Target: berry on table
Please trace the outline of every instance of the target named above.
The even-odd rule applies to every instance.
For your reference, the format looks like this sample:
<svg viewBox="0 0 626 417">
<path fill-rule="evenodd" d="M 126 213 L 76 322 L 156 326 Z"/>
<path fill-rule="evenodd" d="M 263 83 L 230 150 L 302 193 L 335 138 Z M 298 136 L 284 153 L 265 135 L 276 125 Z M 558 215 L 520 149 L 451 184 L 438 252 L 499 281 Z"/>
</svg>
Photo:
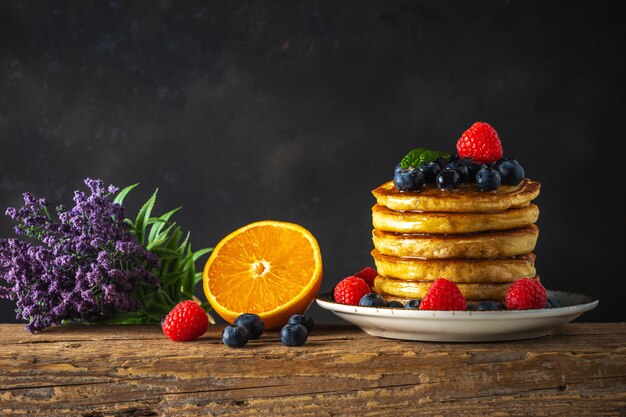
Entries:
<svg viewBox="0 0 626 417">
<path fill-rule="evenodd" d="M 480 191 L 491 191 L 495 190 L 499 187 L 501 183 L 501 179 L 500 174 L 497 170 L 493 168 L 485 167 L 480 170 L 476 175 L 476 185 Z"/>
<path fill-rule="evenodd" d="M 362 278 L 371 288 L 374 284 L 374 280 L 378 274 L 377 271 L 370 267 L 367 267 L 354 274 L 355 278 L 356 277 Z"/>
<path fill-rule="evenodd" d="M 547 294 L 546 290 L 538 280 L 527 278 L 522 278 L 522 279 L 515 281 L 508 289 L 505 299 L 505 304 L 507 309 L 512 310 L 539 309 L 545 307 L 547 300 Z"/>
<path fill-rule="evenodd" d="M 404 306 L 405 309 L 419 309 L 420 303 L 421 305 L 421 300 L 417 299 L 413 299 L 408 301 L 407 301 Z"/>
<path fill-rule="evenodd" d="M 437 187 L 441 190 L 453 190 L 458 188 L 461 182 L 460 176 L 455 170 L 450 168 L 447 168 L 442 170 L 437 174 L 436 179 L 436 183 Z"/>
<path fill-rule="evenodd" d="M 342 280 L 336 285 L 333 293 L 335 302 L 350 305 L 358 305 L 361 298 L 372 291 L 370 287 L 362 278 L 351 276 Z"/>
<path fill-rule="evenodd" d="M 487 123 L 481 122 L 476 122 L 462 134 L 458 141 L 456 146 L 458 154 L 463 158 L 470 158 L 477 162 L 487 163 L 495 161 L 501 158 L 503 153 L 501 143 L 497 133 L 493 127 Z"/>
<path fill-rule="evenodd" d="M 376 293 L 369 293 L 364 295 L 363 295 L 359 302 L 359 306 L 370 307 L 386 307 L 386 302 L 380 294 Z"/>
<path fill-rule="evenodd" d="M 401 171 L 395 172 L 394 177 L 394 184 L 399 191 L 416 191 L 422 188 L 425 182 L 425 178 L 423 173 L 418 169 L 409 168 Z"/>
<path fill-rule="evenodd" d="M 500 159 L 495 165 L 495 169 L 500 173 L 503 184 L 510 185 L 518 185 L 523 179 L 525 175 L 524 169 L 519 163 L 519 162 L 513 159 Z"/>
<path fill-rule="evenodd" d="M 242 347 L 246 345 L 250 337 L 248 330 L 244 327 L 240 326 L 236 326 L 226 326 L 223 331 L 222 336 L 222 340 L 224 344 L 228 346 L 233 348 Z"/>
<path fill-rule="evenodd" d="M 467 304 L 461 292 L 456 284 L 443 278 L 440 278 L 433 282 L 422 300 L 419 307 L 420 310 L 467 310 Z"/>
<path fill-rule="evenodd" d="M 208 316 L 198 303 L 192 300 L 187 300 L 176 305 L 164 319 L 162 323 L 162 330 L 165 335 L 173 341 L 189 341 L 197 339 L 207 331 L 208 327 Z"/>
<path fill-rule="evenodd" d="M 299 324 L 304 326 L 307 330 L 308 334 L 312 334 L 311 333 L 314 327 L 314 322 L 312 317 L 308 315 L 297 314 L 293 314 L 289 319 L 287 324 Z"/>
<path fill-rule="evenodd" d="M 281 330 L 280 335 L 280 339 L 283 344 L 290 347 L 297 346 L 301 346 L 305 344 L 308 338 L 308 333 L 307 328 L 300 324 L 286 324 Z"/>
<path fill-rule="evenodd" d="M 264 331 L 264 323 L 263 319 L 259 316 L 255 314 L 246 313 L 241 315 L 236 318 L 233 324 L 235 326 L 240 326 L 245 328 L 249 333 L 249 339 L 252 340 L 258 339 Z"/>
</svg>

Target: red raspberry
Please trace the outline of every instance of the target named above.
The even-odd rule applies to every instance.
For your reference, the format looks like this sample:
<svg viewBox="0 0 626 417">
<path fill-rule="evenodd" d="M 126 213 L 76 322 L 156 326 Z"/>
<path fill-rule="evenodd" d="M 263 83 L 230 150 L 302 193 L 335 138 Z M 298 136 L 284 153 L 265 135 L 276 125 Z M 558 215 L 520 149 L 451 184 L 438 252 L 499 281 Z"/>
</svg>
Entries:
<svg viewBox="0 0 626 417">
<path fill-rule="evenodd" d="M 538 280 L 527 278 L 522 278 L 522 279 L 515 281 L 508 289 L 505 299 L 506 309 L 513 310 L 538 309 L 546 307 L 547 295 L 546 290 Z"/>
<path fill-rule="evenodd" d="M 493 162 L 501 159 L 503 154 L 501 142 L 495 129 L 489 124 L 482 122 L 476 122 L 462 134 L 456 144 L 457 152 L 461 158 L 470 158 L 477 162 L 482 163 Z"/>
<path fill-rule="evenodd" d="M 344 279 L 337 284 L 334 290 L 334 298 L 336 302 L 349 305 L 358 305 L 362 296 L 371 292 L 370 286 L 361 278 L 355 276 L 351 276 Z"/>
<path fill-rule="evenodd" d="M 176 305 L 165 318 L 162 324 L 163 333 L 173 341 L 188 341 L 196 339 L 201 336 L 207 331 L 208 325 L 208 317 L 206 313 L 197 302 L 191 300 L 187 300 Z"/>
<path fill-rule="evenodd" d="M 461 292 L 456 284 L 443 278 L 439 278 L 432 284 L 420 304 L 419 309 L 422 310 L 467 310 L 467 304 Z"/>
<path fill-rule="evenodd" d="M 370 267 L 367 267 L 354 274 L 354 276 L 361 278 L 372 288 L 374 284 L 374 280 L 378 274 L 376 270 L 375 270 Z"/>
</svg>

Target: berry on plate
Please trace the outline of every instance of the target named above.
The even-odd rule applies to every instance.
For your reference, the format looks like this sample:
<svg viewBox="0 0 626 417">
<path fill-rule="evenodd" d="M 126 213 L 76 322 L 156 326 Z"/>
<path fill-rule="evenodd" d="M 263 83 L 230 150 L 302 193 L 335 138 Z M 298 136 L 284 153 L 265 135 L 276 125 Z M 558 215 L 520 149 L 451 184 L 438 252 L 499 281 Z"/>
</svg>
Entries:
<svg viewBox="0 0 626 417">
<path fill-rule="evenodd" d="M 394 184 L 398 190 L 403 191 L 416 191 L 422 188 L 425 182 L 425 177 L 423 173 L 419 169 L 410 168 L 399 171 L 396 171 L 394 175 Z"/>
<path fill-rule="evenodd" d="M 361 278 L 353 276 L 350 276 L 339 282 L 335 287 L 333 295 L 336 302 L 349 305 L 358 305 L 361 298 L 366 294 L 371 292 L 370 286 Z"/>
<path fill-rule="evenodd" d="M 441 190 L 453 190 L 458 188 L 461 182 L 461 178 L 458 172 L 451 168 L 445 168 L 439 172 L 436 176 L 436 183 L 437 187 Z"/>
<path fill-rule="evenodd" d="M 419 310 L 467 310 L 467 304 L 461 292 L 456 284 L 443 278 L 439 278 L 431 285 L 421 302 L 419 306 Z"/>
<path fill-rule="evenodd" d="M 296 314 L 290 317 L 287 324 L 299 324 L 304 326 L 307 330 L 307 331 L 309 335 L 312 331 L 314 327 L 314 322 L 312 317 L 308 315 Z"/>
<path fill-rule="evenodd" d="M 375 293 L 370 293 L 363 295 L 359 302 L 359 306 L 370 307 L 386 307 L 386 302 L 383 297 L 379 294 Z"/>
<path fill-rule="evenodd" d="M 508 289 L 505 299 L 506 309 L 513 310 L 540 309 L 545 307 L 547 300 L 547 295 L 546 290 L 540 282 L 536 280 L 528 278 L 522 278 L 522 279 L 515 281 Z"/>
<path fill-rule="evenodd" d="M 198 303 L 192 300 L 187 300 L 178 304 L 170 311 L 163 321 L 162 328 L 164 334 L 173 341 L 190 341 L 198 338 L 206 332 L 208 327 L 208 316 Z"/>
<path fill-rule="evenodd" d="M 236 326 L 226 326 L 223 331 L 222 336 L 222 340 L 224 344 L 230 347 L 242 347 L 246 345 L 250 337 L 250 335 L 247 329 L 241 326 Z"/>
<path fill-rule="evenodd" d="M 477 162 L 481 163 L 494 162 L 501 158 L 503 153 L 501 143 L 497 133 L 493 127 L 487 123 L 481 122 L 476 122 L 468 129 L 463 133 L 457 142 L 456 148 L 458 153 L 461 158 L 470 158 Z"/>
<path fill-rule="evenodd" d="M 264 331 L 264 322 L 262 318 L 255 314 L 251 314 L 247 313 L 241 315 L 236 318 L 233 324 L 235 326 L 240 326 L 245 328 L 249 333 L 249 339 L 252 340 L 258 339 Z"/>
<path fill-rule="evenodd" d="M 407 301 L 405 305 L 404 306 L 405 309 L 419 309 L 419 308 L 421 301 L 420 299 L 412 299 L 408 301 Z"/>
<path fill-rule="evenodd" d="M 281 330 L 280 335 L 280 339 L 283 344 L 290 347 L 297 346 L 301 346 L 305 344 L 308 338 L 308 332 L 305 326 L 298 324 L 286 324 Z"/>
<path fill-rule="evenodd" d="M 370 267 L 367 267 L 354 274 L 354 276 L 361 278 L 371 287 L 374 285 L 374 280 L 378 274 L 377 275 L 377 271 Z"/>
<path fill-rule="evenodd" d="M 404 304 L 402 302 L 394 300 L 392 300 L 386 303 L 386 305 L 387 308 L 400 308 L 400 309 L 404 308 Z"/>
</svg>

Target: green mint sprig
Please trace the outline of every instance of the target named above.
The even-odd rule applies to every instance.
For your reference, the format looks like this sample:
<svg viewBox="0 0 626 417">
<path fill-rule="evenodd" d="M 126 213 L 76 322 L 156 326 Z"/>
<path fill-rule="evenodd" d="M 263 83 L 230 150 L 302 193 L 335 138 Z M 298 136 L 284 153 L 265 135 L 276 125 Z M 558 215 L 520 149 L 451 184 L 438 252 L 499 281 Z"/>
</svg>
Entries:
<svg viewBox="0 0 626 417">
<path fill-rule="evenodd" d="M 158 188 L 143 205 L 134 220 L 128 218 L 124 220 L 128 225 L 140 244 L 159 258 L 159 266 L 154 272 L 159 281 L 157 288 L 142 283 L 134 297 L 141 303 L 141 307 L 138 311 L 130 312 L 120 312 L 110 321 L 115 323 L 130 324 L 140 324 L 159 323 L 162 317 L 169 313 L 175 305 L 183 301 L 192 299 L 197 300 L 194 294 L 195 288 L 202 280 L 202 272 L 196 272 L 195 264 L 198 259 L 212 252 L 214 248 L 204 248 L 193 251 L 189 242 L 190 232 L 184 234 L 180 226 L 169 219 L 183 207 L 178 207 L 159 216 L 153 216 L 152 212 L 156 201 Z M 131 190 L 139 184 L 133 184 L 120 191 L 114 201 L 121 204 Z M 200 305 L 208 314 L 211 310 L 211 305 L 207 302 Z"/>
<path fill-rule="evenodd" d="M 415 148 L 402 158 L 400 165 L 402 169 L 414 168 L 415 169 L 422 165 L 436 160 L 442 158 L 447 160 L 452 156 L 448 153 L 437 151 L 430 150 L 423 148 Z"/>
</svg>

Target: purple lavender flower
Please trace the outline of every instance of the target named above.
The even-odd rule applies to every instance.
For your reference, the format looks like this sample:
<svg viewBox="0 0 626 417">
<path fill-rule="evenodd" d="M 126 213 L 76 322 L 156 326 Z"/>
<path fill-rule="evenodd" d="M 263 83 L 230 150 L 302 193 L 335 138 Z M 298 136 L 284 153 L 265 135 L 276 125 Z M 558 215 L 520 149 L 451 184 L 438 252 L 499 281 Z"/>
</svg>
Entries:
<svg viewBox="0 0 626 417">
<path fill-rule="evenodd" d="M 87 321 L 110 317 L 118 310 L 135 311 L 141 304 L 132 296 L 142 286 L 154 286 L 159 282 L 152 272 L 158 265 L 158 258 L 141 246 L 124 222 L 124 208 L 119 204 L 113 202 L 112 194 L 117 192 L 119 188 L 112 186 L 105 187 L 102 181 L 88 178 L 85 182 L 91 192 L 90 196 L 81 191 L 76 191 L 74 197 L 74 207 L 68 211 L 60 205 L 54 211 L 58 220 L 53 219 L 48 208 L 49 202 L 44 198 L 35 198 L 31 193 L 24 193 L 24 206 L 18 209 L 9 207 L 5 214 L 18 222 L 14 231 L 30 240 L 0 239 L 0 297 L 15 300 L 17 317 L 29 321 L 25 328 L 33 333 L 63 321 L 82 320 Z"/>
</svg>

